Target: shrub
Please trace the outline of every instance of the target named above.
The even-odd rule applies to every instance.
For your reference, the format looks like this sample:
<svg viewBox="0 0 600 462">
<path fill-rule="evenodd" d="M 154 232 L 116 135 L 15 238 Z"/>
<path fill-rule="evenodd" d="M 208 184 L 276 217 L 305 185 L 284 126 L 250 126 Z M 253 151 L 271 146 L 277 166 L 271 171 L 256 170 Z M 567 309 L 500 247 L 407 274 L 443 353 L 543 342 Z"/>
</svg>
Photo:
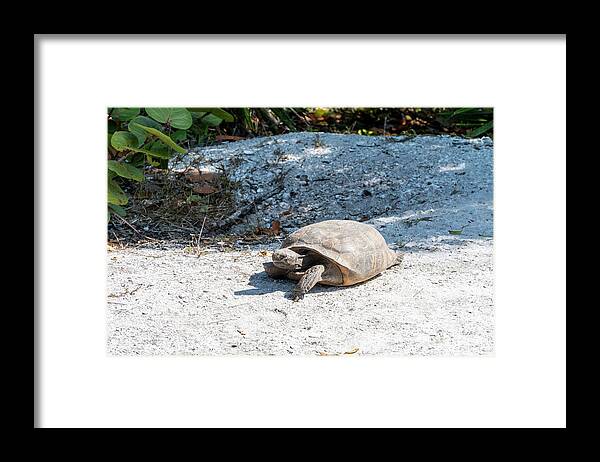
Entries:
<svg viewBox="0 0 600 462">
<path fill-rule="evenodd" d="M 205 135 L 209 127 L 218 125 L 224 120 L 233 122 L 233 116 L 220 108 L 108 108 L 108 195 L 108 220 L 113 212 L 122 216 L 126 213 L 124 207 L 129 200 L 120 183 L 123 179 L 144 182 L 144 171 L 146 166 L 166 168 L 170 157 L 176 152 L 183 153 L 188 151 L 181 146 L 190 138 L 195 140 L 197 136 Z"/>
</svg>

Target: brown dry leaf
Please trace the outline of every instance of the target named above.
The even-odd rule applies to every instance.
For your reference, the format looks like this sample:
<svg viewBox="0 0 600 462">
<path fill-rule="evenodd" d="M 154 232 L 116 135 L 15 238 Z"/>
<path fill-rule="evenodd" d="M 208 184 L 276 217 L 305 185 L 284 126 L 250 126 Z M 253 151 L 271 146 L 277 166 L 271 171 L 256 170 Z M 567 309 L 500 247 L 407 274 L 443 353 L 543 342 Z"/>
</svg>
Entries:
<svg viewBox="0 0 600 462">
<path fill-rule="evenodd" d="M 271 232 L 275 235 L 276 235 L 280 234 L 281 230 L 281 225 L 280 221 L 276 220 L 273 220 L 271 224 Z"/>
<path fill-rule="evenodd" d="M 357 348 L 353 348 L 353 349 L 344 353 L 345 354 L 353 354 L 359 351 L 359 350 L 358 346 Z"/>
<path fill-rule="evenodd" d="M 261 234 L 273 236 L 275 235 L 279 235 L 281 232 L 281 225 L 280 221 L 277 220 L 273 220 L 270 228 L 257 227 L 256 230 L 256 234 Z"/>
<path fill-rule="evenodd" d="M 287 216 L 291 214 L 292 213 L 292 209 L 290 206 L 290 208 L 286 210 L 281 213 L 282 216 Z"/>
<path fill-rule="evenodd" d="M 191 167 L 185 170 L 184 173 L 185 178 L 190 182 L 194 183 L 207 182 L 214 182 L 217 178 L 217 173 L 209 171 Z"/>
<path fill-rule="evenodd" d="M 186 179 L 187 180 L 191 182 L 196 182 L 200 181 L 200 177 L 201 175 L 199 169 L 190 167 L 186 169 L 183 173 Z"/>
<path fill-rule="evenodd" d="M 240 136 L 228 135 L 217 135 L 215 138 L 216 141 L 235 141 L 244 140 L 245 138 Z"/>
<path fill-rule="evenodd" d="M 207 183 L 203 183 L 201 184 L 197 184 L 193 185 L 192 189 L 194 193 L 206 195 L 207 194 L 211 194 L 218 191 L 218 189 L 212 186 Z"/>
<path fill-rule="evenodd" d="M 206 182 L 213 183 L 217 180 L 219 175 L 217 173 L 208 171 L 200 171 L 201 175 L 201 179 Z"/>
<path fill-rule="evenodd" d="M 237 332 L 241 334 L 243 336 L 247 335 L 246 334 L 246 333 L 239 329 L 237 329 Z"/>
<path fill-rule="evenodd" d="M 266 250 L 261 250 L 259 253 L 260 256 L 270 256 L 270 252 Z"/>
<path fill-rule="evenodd" d="M 318 352 L 319 356 L 335 356 L 335 354 L 333 354 L 325 352 Z"/>
</svg>

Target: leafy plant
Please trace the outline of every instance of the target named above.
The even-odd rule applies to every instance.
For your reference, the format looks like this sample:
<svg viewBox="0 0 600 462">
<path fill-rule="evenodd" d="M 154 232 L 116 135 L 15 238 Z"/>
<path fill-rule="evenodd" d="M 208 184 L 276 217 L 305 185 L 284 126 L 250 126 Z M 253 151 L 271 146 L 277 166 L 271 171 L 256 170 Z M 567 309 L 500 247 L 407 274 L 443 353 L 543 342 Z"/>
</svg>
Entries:
<svg viewBox="0 0 600 462">
<path fill-rule="evenodd" d="M 292 131 L 296 131 L 300 128 L 305 129 L 310 129 L 305 116 L 306 109 L 302 108 L 227 108 L 228 112 L 236 115 L 237 121 L 233 128 L 238 129 L 243 133 L 254 135 L 263 135 L 278 134 Z M 230 121 L 223 119 L 227 122 L 231 122 Z"/>
<path fill-rule="evenodd" d="M 124 207 L 129 200 L 120 183 L 125 180 L 144 181 L 144 170 L 147 165 L 166 169 L 170 157 L 176 152 L 184 154 L 188 151 L 181 145 L 197 132 L 206 133 L 208 126 L 218 126 L 223 120 L 234 121 L 233 116 L 224 110 L 217 108 L 108 108 L 108 186 L 107 190 L 108 210 L 108 220 L 113 212 L 123 217 L 125 213 Z"/>
<path fill-rule="evenodd" d="M 227 122 L 232 122 L 235 120 L 233 115 L 223 109 L 217 108 L 196 108 L 192 107 L 187 109 L 191 114 L 193 123 L 190 130 L 193 140 L 199 144 L 205 144 L 209 139 L 209 129 L 212 127 L 216 127 L 224 121 Z"/>
<path fill-rule="evenodd" d="M 452 124 L 467 130 L 464 136 L 472 138 L 477 137 L 493 131 L 493 108 L 458 108 L 448 111 L 438 113 L 438 119 L 442 124 L 447 125 Z"/>
</svg>

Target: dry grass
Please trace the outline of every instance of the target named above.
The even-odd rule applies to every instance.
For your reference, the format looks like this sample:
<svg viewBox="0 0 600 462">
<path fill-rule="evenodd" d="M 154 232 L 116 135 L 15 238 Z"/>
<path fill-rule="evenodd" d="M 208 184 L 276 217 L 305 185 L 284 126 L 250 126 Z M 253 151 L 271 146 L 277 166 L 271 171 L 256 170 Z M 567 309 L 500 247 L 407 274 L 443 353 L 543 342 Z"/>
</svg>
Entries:
<svg viewBox="0 0 600 462">
<path fill-rule="evenodd" d="M 156 169 L 148 172 L 145 181 L 140 183 L 132 182 L 123 186 L 130 199 L 126 209 L 127 215 L 123 218 L 113 214 L 108 226 L 109 241 L 123 245 L 148 241 L 164 241 L 188 243 L 216 234 L 213 224 L 227 217 L 235 210 L 234 196 L 237 185 L 228 179 L 225 173 L 221 172 L 211 177 L 211 181 L 202 183 L 191 181 L 187 174 Z M 206 185 L 204 192 L 199 188 L 199 184 Z"/>
</svg>

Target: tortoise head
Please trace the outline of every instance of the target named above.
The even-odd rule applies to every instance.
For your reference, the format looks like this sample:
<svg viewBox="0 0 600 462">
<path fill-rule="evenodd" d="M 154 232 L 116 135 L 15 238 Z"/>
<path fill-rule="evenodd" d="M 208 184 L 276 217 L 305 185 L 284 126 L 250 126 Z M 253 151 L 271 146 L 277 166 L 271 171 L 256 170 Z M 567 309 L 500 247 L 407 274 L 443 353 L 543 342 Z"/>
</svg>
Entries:
<svg viewBox="0 0 600 462">
<path fill-rule="evenodd" d="M 293 251 L 288 248 L 283 248 L 273 252 L 272 257 L 273 262 L 274 266 L 282 269 L 286 269 L 291 271 L 300 269 L 302 267 L 302 263 L 303 255 L 297 253 Z"/>
</svg>

